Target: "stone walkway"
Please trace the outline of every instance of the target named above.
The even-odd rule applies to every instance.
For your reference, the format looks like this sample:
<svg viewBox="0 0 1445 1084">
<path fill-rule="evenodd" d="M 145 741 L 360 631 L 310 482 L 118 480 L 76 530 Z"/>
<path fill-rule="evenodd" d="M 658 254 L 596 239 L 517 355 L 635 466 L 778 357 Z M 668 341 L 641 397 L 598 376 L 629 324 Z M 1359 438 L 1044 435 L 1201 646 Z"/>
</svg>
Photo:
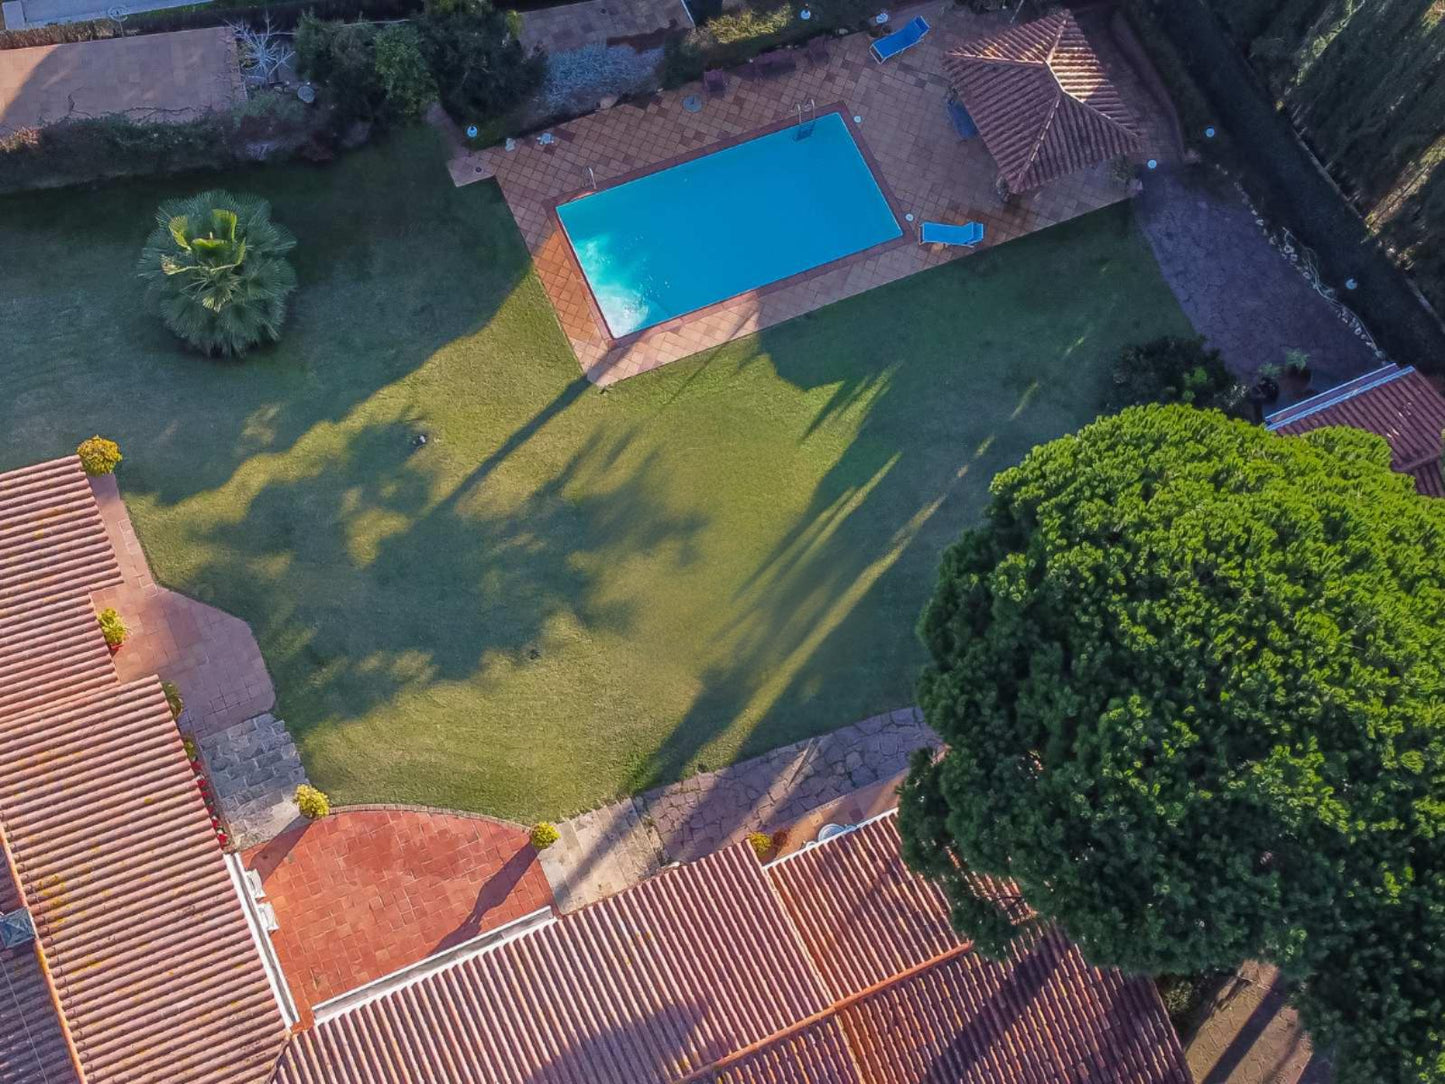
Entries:
<svg viewBox="0 0 1445 1084">
<path fill-rule="evenodd" d="M 1194 1080 L 1202 1084 L 1326 1084 L 1334 1078 L 1327 1061 L 1316 1054 L 1295 1010 L 1287 1004 L 1284 984 L 1277 970 L 1270 965 L 1250 962 L 1243 966 L 1226 982 L 1207 1009 L 1204 1018 L 1185 1044 L 1186 1058 Z"/>
<path fill-rule="evenodd" d="M 794 51 L 795 71 L 763 76 L 755 63 L 729 71 L 722 96 L 709 95 L 696 83 L 576 119 L 554 129 L 550 143 L 521 139 L 511 152 L 499 147 L 455 154 L 451 162 L 452 178 L 460 184 L 495 176 L 534 259 L 536 270 L 585 374 L 593 383 L 609 384 L 788 320 L 822 306 L 1111 204 L 1126 196 L 1104 162 L 1002 203 L 996 194 L 997 167 L 980 140 L 960 141 L 945 110 L 949 84 L 942 72 L 943 55 L 953 44 L 992 32 L 1006 23 L 1002 15 L 984 16 L 934 0 L 906 12 L 924 15 L 935 28 L 920 44 L 882 66 L 871 59 L 869 35 L 857 33 L 828 42 L 826 59 L 813 63 Z M 552 209 L 556 201 L 584 192 L 594 175 L 598 184 L 657 168 L 728 141 L 737 142 L 794 116 L 795 106 L 812 100 L 820 114 L 833 109 L 859 119 L 854 135 L 905 230 L 902 237 L 814 271 L 649 328 L 634 338 L 613 339 L 601 318 Z M 1104 28 L 1085 26 L 1102 62 L 1141 122 L 1144 137 L 1141 155 L 1169 160 L 1174 130 Z M 914 231 L 920 221 L 982 222 L 988 232 L 976 250 L 919 245 Z M 690 96 L 698 96 L 703 108 L 694 114 L 683 107 Z"/>
<path fill-rule="evenodd" d="M 208 777 L 233 843 L 240 850 L 271 839 L 293 825 L 300 815 L 294 799 L 296 787 L 308 780 L 296 749 L 284 723 L 268 712 L 197 739 Z"/>
<path fill-rule="evenodd" d="M 741 840 L 754 831 L 772 832 L 792 825 L 819 807 L 843 805 L 848 796 L 899 776 L 915 749 L 938 744 L 917 708 L 908 708 L 884 714 L 809 740 L 782 747 L 760 757 L 691 778 L 559 823 L 560 839 L 541 859 L 560 911 L 567 912 L 614 893 L 650 876 L 670 861 L 690 862 Z"/>
<path fill-rule="evenodd" d="M 551 904 L 551 895 L 524 827 L 484 817 L 397 807 L 353 807 L 296 827 L 243 855 L 247 868 L 257 872 L 280 926 L 271 937 L 296 1002 L 304 1014 L 320 1003 Z"/>
<path fill-rule="evenodd" d="M 93 478 L 90 482 L 124 578 L 122 585 L 94 592 L 96 610 L 114 606 L 132 634 L 113 659 L 119 680 L 127 681 L 156 674 L 178 686 L 185 705 L 179 726 L 199 740 L 271 710 L 276 696 L 259 649 L 248 625 L 241 619 L 156 584 L 123 501 L 114 474 Z"/>
<path fill-rule="evenodd" d="M 1203 166 L 1165 170 L 1146 179 L 1139 217 L 1163 274 L 1195 328 L 1217 347 L 1232 370 L 1250 378 L 1262 363 L 1284 366 L 1286 350 L 1299 348 L 1310 355 L 1314 391 L 1327 390 L 1381 364 L 1268 239 L 1229 180 Z M 1309 393 L 1302 388 L 1294 390 L 1298 399 Z"/>
</svg>

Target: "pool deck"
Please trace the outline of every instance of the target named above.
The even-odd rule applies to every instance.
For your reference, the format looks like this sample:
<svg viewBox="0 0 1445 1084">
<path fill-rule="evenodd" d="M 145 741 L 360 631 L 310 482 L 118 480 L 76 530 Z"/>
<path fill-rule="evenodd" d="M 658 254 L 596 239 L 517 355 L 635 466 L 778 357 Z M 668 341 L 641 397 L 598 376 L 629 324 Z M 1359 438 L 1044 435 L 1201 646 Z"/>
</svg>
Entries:
<svg viewBox="0 0 1445 1084">
<path fill-rule="evenodd" d="M 799 49 L 795 72 L 760 76 L 752 64 L 728 72 L 726 93 L 710 97 L 698 83 L 587 116 L 553 128 L 551 145 L 521 139 L 510 153 L 501 147 L 456 155 L 451 164 L 458 185 L 495 176 L 533 256 L 536 270 L 588 380 L 610 384 L 750 334 L 859 293 L 1109 205 L 1127 196 L 1103 163 L 1002 204 L 995 193 L 997 168 L 980 140 L 959 141 L 944 107 L 949 84 L 942 73 L 942 56 L 952 45 L 996 30 L 1005 20 L 932 3 L 907 10 L 906 17 L 923 13 L 935 29 L 921 44 L 881 66 L 874 62 L 864 33 L 831 40 L 827 61 L 812 66 Z M 899 209 L 916 217 L 909 230 L 926 220 L 985 223 L 986 240 L 974 250 L 919 245 L 915 234 L 661 324 L 624 339 L 611 339 L 554 213 L 556 202 L 590 189 L 589 166 L 600 187 L 750 136 L 793 115 L 796 103 L 811 101 L 821 110 L 835 103 L 862 120 L 852 127 L 881 184 Z M 1173 158 L 1169 121 L 1101 24 L 1084 23 L 1100 58 L 1138 118 L 1144 137 L 1140 157 Z M 704 103 L 700 113 L 686 112 L 682 102 L 695 93 Z"/>
</svg>

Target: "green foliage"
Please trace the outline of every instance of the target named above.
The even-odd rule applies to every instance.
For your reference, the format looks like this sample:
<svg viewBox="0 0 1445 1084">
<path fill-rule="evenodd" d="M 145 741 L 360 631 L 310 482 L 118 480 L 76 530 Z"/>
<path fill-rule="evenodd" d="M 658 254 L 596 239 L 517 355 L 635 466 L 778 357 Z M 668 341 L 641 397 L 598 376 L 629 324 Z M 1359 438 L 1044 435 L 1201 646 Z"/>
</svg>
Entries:
<svg viewBox="0 0 1445 1084">
<path fill-rule="evenodd" d="M 772 854 L 774 849 L 773 838 L 765 832 L 752 832 L 747 835 L 747 842 L 760 860 L 767 860 Z"/>
<path fill-rule="evenodd" d="M 1125 348 L 1113 369 L 1110 401 L 1113 409 L 1134 405 L 1175 402 L 1230 411 L 1236 410 L 1242 401 L 1239 385 L 1224 363 L 1218 350 L 1205 348 L 1202 338 L 1165 337 Z"/>
<path fill-rule="evenodd" d="M 37 47 L 80 42 L 112 39 L 121 35 L 121 29 L 114 20 L 106 19 L 66 23 L 61 23 L 22 29 L 0 30 L 0 51 L 11 49 Z"/>
<path fill-rule="evenodd" d="M 1013 879 L 1043 921 L 1057 921 L 1094 962 L 1157 974 L 1230 968 L 1247 958 L 1271 959 L 1304 984 L 1297 1001 L 1343 1081 L 1440 1079 L 1445 1040 L 1439 975 L 1445 972 L 1445 716 L 1441 709 L 1445 579 L 1445 504 L 1416 495 L 1410 478 L 1392 472 L 1386 442 L 1363 432 L 1333 428 L 1287 439 L 1209 411 L 1159 406 L 1129 409 L 1046 445 L 994 479 L 986 519 L 945 552 L 935 595 L 919 626 L 932 660 L 919 684 L 920 705 L 948 748 L 940 761 L 916 760 L 900 800 L 906 860 L 948 890 L 957 924 L 990 954 L 1003 951 L 1014 932 L 994 905 L 972 894 L 965 870 Z"/>
<path fill-rule="evenodd" d="M 419 120 L 427 106 L 437 98 L 436 84 L 421 52 L 419 32 L 409 24 L 387 26 L 377 34 L 375 40 L 375 70 L 387 102 L 392 111 L 403 120 Z"/>
<path fill-rule="evenodd" d="M 865 0 L 815 0 L 807 5 L 813 16 L 805 21 L 800 18 L 801 4 L 796 0 L 784 3 L 742 7 L 707 18 L 701 26 L 665 41 L 661 77 L 664 87 L 675 87 L 697 79 L 708 69 L 734 67 L 772 49 L 797 44 L 819 35 L 831 35 L 841 30 L 856 30 L 866 26 L 876 7 Z"/>
<path fill-rule="evenodd" d="M 540 852 L 550 847 L 557 842 L 560 837 L 558 829 L 552 824 L 548 822 L 539 822 L 532 827 L 529 834 L 530 842 L 534 849 Z"/>
<path fill-rule="evenodd" d="M 298 72 L 306 78 L 325 87 L 339 123 L 375 119 L 382 110 L 386 99 L 385 89 L 378 71 L 375 49 L 377 30 L 370 22 L 348 23 L 337 20 L 323 21 L 308 12 L 300 18 L 294 37 Z"/>
<path fill-rule="evenodd" d="M 112 473 L 123 458 L 117 443 L 97 435 L 83 441 L 77 446 L 76 453 L 80 459 L 84 470 L 88 475 L 95 476 Z"/>
<path fill-rule="evenodd" d="M 441 103 L 456 121 L 465 124 L 478 123 L 501 115 L 540 86 L 545 75 L 545 58 L 540 49 L 528 55 L 518 36 L 519 24 L 513 14 L 500 11 L 485 0 L 429 0 L 423 15 L 417 20 L 423 53 L 435 81 Z"/>
<path fill-rule="evenodd" d="M 289 296 L 297 286 L 295 274 L 285 257 L 296 243 L 289 231 L 271 221 L 269 203 L 255 197 L 210 191 L 162 204 L 156 216 L 157 225 L 145 244 L 139 263 L 139 276 L 148 283 L 147 301 L 171 330 L 193 347 L 210 355 L 239 356 L 259 342 L 279 339 Z"/>
<path fill-rule="evenodd" d="M 122 620 L 117 610 L 113 608 L 105 608 L 96 616 L 105 641 L 110 647 L 119 647 L 128 638 L 129 630 Z"/>
<path fill-rule="evenodd" d="M 295 793 L 295 801 L 301 815 L 309 820 L 317 820 L 330 814 L 329 798 L 324 792 L 308 784 L 299 784 Z"/>
<path fill-rule="evenodd" d="M 174 720 L 179 718 L 184 709 L 184 701 L 177 685 L 169 681 L 162 681 L 161 687 Z"/>
</svg>

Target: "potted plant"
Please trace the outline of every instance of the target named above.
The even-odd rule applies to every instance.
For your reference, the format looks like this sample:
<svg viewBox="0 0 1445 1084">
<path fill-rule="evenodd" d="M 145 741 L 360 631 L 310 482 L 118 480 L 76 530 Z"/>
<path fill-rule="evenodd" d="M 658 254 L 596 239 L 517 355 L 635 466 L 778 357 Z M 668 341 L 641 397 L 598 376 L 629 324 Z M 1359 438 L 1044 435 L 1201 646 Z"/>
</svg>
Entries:
<svg viewBox="0 0 1445 1084">
<path fill-rule="evenodd" d="M 1267 363 L 1260 366 L 1256 373 L 1254 382 L 1250 390 L 1251 401 L 1261 405 L 1269 405 L 1277 401 L 1280 391 L 1278 380 L 1281 373 L 1280 367 L 1273 363 Z"/>
<path fill-rule="evenodd" d="M 1306 352 L 1295 347 L 1286 351 L 1286 363 L 1285 370 L 1292 382 L 1301 390 L 1307 388 L 1311 382 L 1310 355 Z"/>
<path fill-rule="evenodd" d="M 129 631 L 114 608 L 106 608 L 97 615 L 97 619 L 102 631 L 103 636 L 112 654 L 116 653 L 128 637 Z"/>
</svg>

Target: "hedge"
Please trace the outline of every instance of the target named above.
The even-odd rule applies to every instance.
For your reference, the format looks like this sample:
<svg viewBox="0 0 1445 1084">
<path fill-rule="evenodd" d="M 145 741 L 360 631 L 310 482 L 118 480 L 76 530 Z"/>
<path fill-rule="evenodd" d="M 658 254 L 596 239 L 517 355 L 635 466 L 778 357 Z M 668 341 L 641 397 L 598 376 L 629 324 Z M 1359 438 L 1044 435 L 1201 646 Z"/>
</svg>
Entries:
<svg viewBox="0 0 1445 1084">
<path fill-rule="evenodd" d="M 662 80 L 664 87 L 671 88 L 700 78 L 705 70 L 733 67 L 745 63 L 767 51 L 798 43 L 823 34 L 831 35 L 866 28 L 878 7 L 876 0 L 790 0 L 783 3 L 740 8 L 708 18 L 695 29 L 665 41 Z M 809 21 L 801 18 L 803 6 L 812 12 Z"/>
<path fill-rule="evenodd" d="M 1324 280 L 1335 287 L 1354 277 L 1359 287 L 1344 298 L 1363 319 L 1383 349 L 1397 360 L 1437 374 L 1445 370 L 1445 329 L 1415 295 L 1408 280 L 1311 155 L 1211 11 L 1198 0 L 1134 0 L 1131 13 L 1138 20 L 1155 19 L 1159 31 L 1167 36 L 1187 74 L 1205 95 L 1223 132 L 1230 137 L 1224 146 L 1210 147 L 1230 165 L 1270 224 L 1287 227 L 1301 242 L 1316 252 Z M 1140 33 L 1147 47 L 1149 34 Z"/>
</svg>

